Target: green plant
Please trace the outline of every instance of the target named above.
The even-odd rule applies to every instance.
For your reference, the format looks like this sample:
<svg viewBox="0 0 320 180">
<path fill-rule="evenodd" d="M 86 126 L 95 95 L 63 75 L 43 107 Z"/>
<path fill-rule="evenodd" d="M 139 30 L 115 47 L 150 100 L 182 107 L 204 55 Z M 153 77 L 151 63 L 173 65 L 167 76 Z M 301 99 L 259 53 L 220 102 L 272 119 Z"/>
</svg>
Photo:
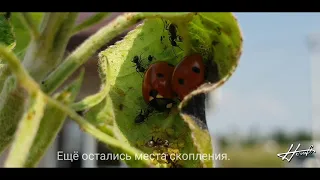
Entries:
<svg viewBox="0 0 320 180">
<path fill-rule="evenodd" d="M 205 95 L 222 85 L 232 74 L 236 68 L 242 51 L 242 35 L 236 19 L 231 13 L 125 13 L 103 27 L 84 42 L 75 50 L 65 58 L 64 56 L 68 40 L 75 34 L 99 22 L 110 14 L 108 13 L 97 13 L 78 26 L 74 24 L 79 13 L 12 13 L 10 18 L 7 13 L 0 13 L 0 20 L 0 101 L 0 153 L 11 144 L 9 155 L 4 167 L 35 167 L 59 131 L 67 117 L 78 123 L 81 129 L 103 142 L 115 153 L 126 153 L 126 158 L 120 158 L 132 167 L 168 167 L 169 162 L 162 162 L 165 158 L 163 153 L 144 146 L 153 137 L 167 139 L 171 145 L 165 152 L 178 154 L 181 159 L 178 163 L 183 167 L 213 167 L 211 156 L 213 151 L 204 113 Z M 202 54 L 207 68 L 207 82 L 192 92 L 167 115 L 163 113 L 158 113 L 150 117 L 147 122 L 138 125 L 134 124 L 134 118 L 142 108 L 147 106 L 142 100 L 141 89 L 142 79 L 132 66 L 132 57 L 142 54 L 155 56 L 157 60 L 164 60 L 176 65 L 185 56 L 196 52 Z M 65 81 L 69 77 L 97 51 L 105 44 L 142 20 L 143 22 L 116 44 L 99 53 L 99 73 L 101 81 L 101 87 L 99 92 L 89 96 L 78 102 L 75 99 L 80 89 L 85 72 L 83 70 L 75 81 L 56 91 Z M 164 28 L 162 20 L 166 20 L 177 25 L 178 32 L 184 41 L 179 45 L 183 50 L 177 48 L 173 51 L 168 38 L 168 32 Z M 75 112 L 87 110 L 83 117 Z M 160 37 L 164 35 L 166 37 L 161 44 Z M 98 158 L 106 158 L 101 154 Z M 72 158 L 82 158 L 81 155 Z M 199 158 L 198 153 L 204 155 Z"/>
</svg>

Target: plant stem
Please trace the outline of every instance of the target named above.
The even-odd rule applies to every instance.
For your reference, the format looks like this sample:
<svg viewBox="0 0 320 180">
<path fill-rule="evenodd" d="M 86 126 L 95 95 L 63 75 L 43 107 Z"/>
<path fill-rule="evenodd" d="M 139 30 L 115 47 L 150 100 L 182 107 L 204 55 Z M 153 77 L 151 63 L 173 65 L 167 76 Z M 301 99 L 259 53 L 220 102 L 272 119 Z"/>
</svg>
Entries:
<svg viewBox="0 0 320 180">
<path fill-rule="evenodd" d="M 75 34 L 80 32 L 84 30 L 93 26 L 94 25 L 99 23 L 103 20 L 109 15 L 110 15 L 110 12 L 99 12 L 95 14 L 86 19 L 85 21 L 78 25 L 73 29 L 72 34 Z"/>
<path fill-rule="evenodd" d="M 147 18 L 165 18 L 174 20 L 178 19 L 189 20 L 193 17 L 194 13 L 127 13 L 118 17 L 110 23 L 102 28 L 90 37 L 68 56 L 64 62 L 58 66 L 58 68 L 50 74 L 42 86 L 43 91 L 47 93 L 51 93 L 57 89 L 64 81 L 93 55 L 98 50 L 104 45 L 111 40 L 122 33 L 126 29 L 135 24 L 140 20 Z"/>
<path fill-rule="evenodd" d="M 72 31 L 74 27 L 75 22 L 79 14 L 80 13 L 71 12 L 67 14 L 65 19 L 62 23 L 61 26 L 55 36 L 51 51 L 48 55 L 47 60 L 49 62 L 51 62 L 52 66 L 56 67 L 61 61 L 65 52 L 68 42 L 72 35 Z"/>
<path fill-rule="evenodd" d="M 121 149 L 127 153 L 133 156 L 144 154 L 141 151 L 131 146 L 130 145 L 120 141 L 102 132 L 94 126 L 88 122 L 67 106 L 66 106 L 58 101 L 47 96 L 48 103 L 52 104 L 52 105 L 61 110 L 67 113 L 70 117 L 71 118 L 77 122 L 82 130 L 92 135 L 99 140 L 107 144 L 116 148 L 120 148 Z M 142 159 L 146 164 L 147 165 L 151 166 L 151 164 L 146 160 L 142 158 Z"/>
<path fill-rule="evenodd" d="M 36 40 L 32 39 L 29 45 L 23 60 L 23 64 L 29 73 L 32 78 L 39 82 L 54 68 L 48 60 L 47 62 L 48 55 L 51 51 L 54 43 L 54 38 L 63 21 L 65 17 L 65 13 L 50 13 L 46 14 L 41 25 L 40 34 L 40 38 Z"/>
<path fill-rule="evenodd" d="M 33 22 L 32 18 L 29 13 L 19 13 L 21 21 L 26 25 L 30 32 L 32 37 L 36 40 L 38 40 L 40 37 L 40 33 L 38 27 L 37 28 Z"/>
<path fill-rule="evenodd" d="M 49 13 L 45 15 L 41 24 L 40 34 L 40 38 L 37 40 L 32 40 L 29 45 L 28 49 L 24 58 L 23 63 L 33 79 L 39 82 L 44 79 L 45 76 L 54 69 L 56 65 L 60 63 L 66 48 L 66 46 L 71 36 L 71 32 L 78 13 Z"/>
<path fill-rule="evenodd" d="M 1 44 L 0 47 L 0 55 L 2 59 L 2 60 L 6 61 L 12 73 L 13 72 L 15 74 L 18 80 L 24 88 L 25 87 L 29 87 L 26 89 L 29 93 L 38 91 L 39 87 L 37 83 L 34 81 L 30 81 L 31 78 L 27 71 L 23 68 L 21 67 L 20 60 L 5 46 Z"/>
<path fill-rule="evenodd" d="M 59 109 L 67 114 L 80 125 L 81 129 L 89 133 L 101 141 L 105 143 L 114 147 L 119 148 L 128 153 L 134 156 L 138 155 L 143 153 L 137 149 L 108 135 L 105 134 L 88 122 L 69 107 L 43 93 L 37 85 L 37 83 L 29 76 L 28 72 L 26 72 L 16 56 L 9 50 L 4 45 L 0 45 L 0 55 L 8 64 L 10 68 L 15 75 L 18 79 L 19 83 L 32 95 L 36 93 L 42 94 L 46 101 Z M 151 164 L 146 159 L 142 158 L 143 162 L 151 167 Z M 37 131 L 37 126 L 32 130 Z"/>
</svg>

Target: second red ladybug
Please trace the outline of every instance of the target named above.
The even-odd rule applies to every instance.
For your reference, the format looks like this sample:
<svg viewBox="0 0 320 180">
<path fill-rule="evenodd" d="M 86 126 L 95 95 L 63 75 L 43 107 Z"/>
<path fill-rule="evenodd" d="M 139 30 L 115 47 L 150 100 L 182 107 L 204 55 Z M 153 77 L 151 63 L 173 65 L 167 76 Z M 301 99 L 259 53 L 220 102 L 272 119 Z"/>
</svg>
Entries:
<svg viewBox="0 0 320 180">
<path fill-rule="evenodd" d="M 197 88 L 205 81 L 205 67 L 204 65 L 202 56 L 199 54 L 192 54 L 194 55 L 187 56 L 176 66 L 172 75 L 171 85 L 173 90 L 178 96 L 181 101 L 184 97 Z"/>
</svg>

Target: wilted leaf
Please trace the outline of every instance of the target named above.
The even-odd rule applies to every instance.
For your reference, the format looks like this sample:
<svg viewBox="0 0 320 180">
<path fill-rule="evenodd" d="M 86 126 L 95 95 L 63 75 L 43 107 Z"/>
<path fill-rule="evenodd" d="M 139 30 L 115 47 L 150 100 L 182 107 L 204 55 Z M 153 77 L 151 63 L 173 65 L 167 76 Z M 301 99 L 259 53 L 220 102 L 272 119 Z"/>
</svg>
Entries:
<svg viewBox="0 0 320 180">
<path fill-rule="evenodd" d="M 206 93 L 212 90 L 219 84 L 232 74 L 236 66 L 241 53 L 242 43 L 242 38 L 237 22 L 231 13 L 197 13 L 189 24 L 183 20 L 175 19 L 178 29 L 178 34 L 181 33 L 182 39 L 190 41 L 177 42 L 179 47 L 174 47 L 170 44 L 169 33 L 164 27 L 164 22 L 160 19 L 150 19 L 146 20 L 134 30 L 129 33 L 124 39 L 100 53 L 100 58 L 108 61 L 110 68 L 110 75 L 108 79 L 110 86 L 110 95 L 113 104 L 115 116 L 114 129 L 114 133 L 116 137 L 131 144 L 147 153 L 156 153 L 153 148 L 146 147 L 146 144 L 153 136 L 155 141 L 158 138 L 169 141 L 171 148 L 165 148 L 163 152 L 173 152 L 187 155 L 201 153 L 206 155 L 203 159 L 188 157 L 186 161 L 177 162 L 184 167 L 212 167 L 212 159 L 208 157 L 213 154 L 211 140 L 206 123 L 204 107 L 199 104 L 192 104 L 194 95 Z M 162 113 L 158 113 L 154 114 L 141 124 L 135 124 L 134 119 L 147 106 L 142 97 L 142 86 L 143 74 L 139 74 L 136 69 L 132 60 L 135 55 L 141 57 L 142 65 L 148 66 L 148 56 L 151 55 L 154 59 L 152 63 L 159 61 L 166 61 L 174 65 L 178 64 L 184 56 L 189 55 L 194 53 L 200 53 L 203 57 L 204 62 L 206 66 L 206 89 L 198 89 L 199 93 L 191 94 L 184 100 L 184 106 L 174 107 L 170 114 Z M 200 98 L 200 102 L 204 102 L 204 98 Z M 167 163 L 160 163 L 165 166 Z"/>
<path fill-rule="evenodd" d="M 45 110 L 44 115 L 41 121 L 38 131 L 31 149 L 30 150 L 27 161 L 26 162 L 25 167 L 32 167 L 36 166 L 46 152 L 46 151 L 50 146 L 55 139 L 62 126 L 66 119 L 67 114 L 59 109 L 50 104 L 48 104 Z M 64 104 L 68 105 L 73 102 L 77 95 L 80 89 L 83 78 L 83 70 L 77 79 L 66 87 L 62 91 L 55 94 L 53 97 Z"/>
</svg>

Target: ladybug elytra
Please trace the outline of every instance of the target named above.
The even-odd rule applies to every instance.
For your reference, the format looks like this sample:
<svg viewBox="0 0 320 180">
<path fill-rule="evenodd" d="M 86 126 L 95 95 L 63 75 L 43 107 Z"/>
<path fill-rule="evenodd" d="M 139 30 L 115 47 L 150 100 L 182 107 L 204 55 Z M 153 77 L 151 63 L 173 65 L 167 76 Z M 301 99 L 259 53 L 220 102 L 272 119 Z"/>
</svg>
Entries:
<svg viewBox="0 0 320 180">
<path fill-rule="evenodd" d="M 150 65 L 145 74 L 144 77 L 142 88 L 142 92 L 144 100 L 148 105 L 152 107 L 156 110 L 162 112 L 169 109 L 173 106 L 174 100 L 173 102 L 174 94 L 174 93 L 171 87 L 171 80 L 174 69 L 174 66 L 166 62 L 161 61 Z"/>
<path fill-rule="evenodd" d="M 177 94 L 180 100 L 183 100 L 184 97 L 197 88 L 203 83 L 205 79 L 205 75 L 204 71 L 205 69 L 202 56 L 199 54 L 192 54 L 194 55 L 187 56 L 176 66 L 172 76 L 172 81 L 171 79 L 172 87 L 173 91 Z"/>
</svg>

